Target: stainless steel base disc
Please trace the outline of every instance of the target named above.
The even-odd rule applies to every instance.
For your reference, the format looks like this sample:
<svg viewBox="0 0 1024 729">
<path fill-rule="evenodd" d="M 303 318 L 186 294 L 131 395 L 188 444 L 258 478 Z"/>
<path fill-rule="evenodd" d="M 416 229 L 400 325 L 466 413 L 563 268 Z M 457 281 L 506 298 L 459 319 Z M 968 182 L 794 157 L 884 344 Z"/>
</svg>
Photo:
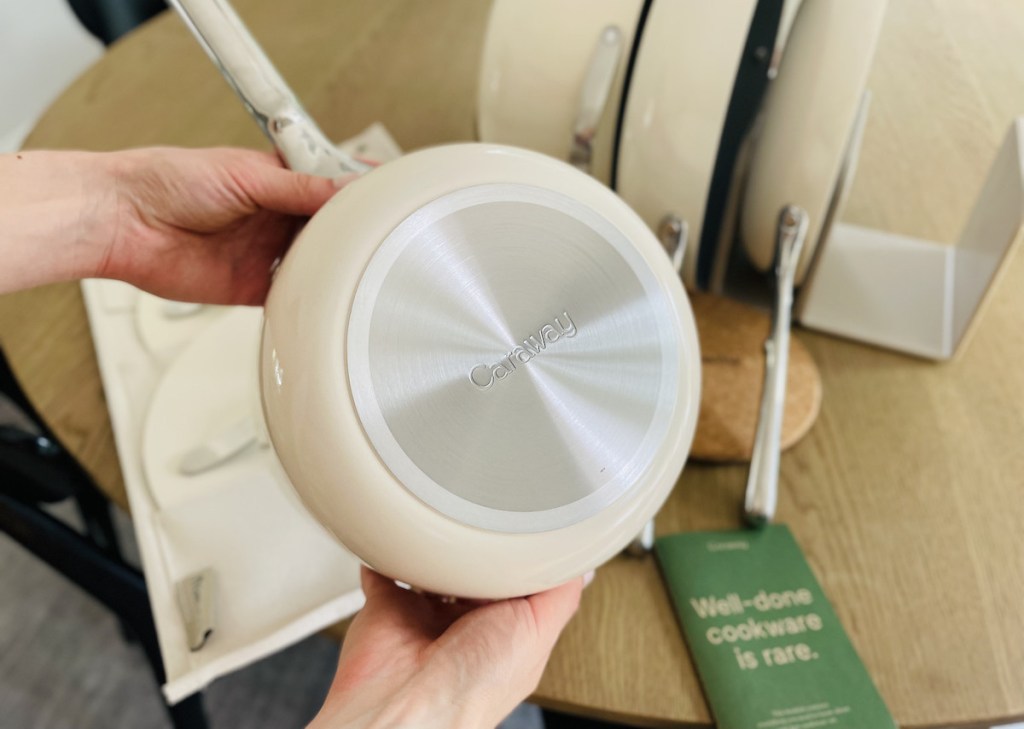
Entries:
<svg viewBox="0 0 1024 729">
<path fill-rule="evenodd" d="M 500 532 L 537 532 L 561 528 L 592 516 L 632 489 L 665 442 L 678 397 L 680 351 L 677 315 L 641 252 L 599 212 L 554 191 L 521 184 L 492 184 L 461 189 L 430 202 L 399 223 L 374 254 L 356 292 L 348 333 L 349 382 L 364 431 L 383 462 L 402 484 L 429 506 L 461 523 Z"/>
</svg>

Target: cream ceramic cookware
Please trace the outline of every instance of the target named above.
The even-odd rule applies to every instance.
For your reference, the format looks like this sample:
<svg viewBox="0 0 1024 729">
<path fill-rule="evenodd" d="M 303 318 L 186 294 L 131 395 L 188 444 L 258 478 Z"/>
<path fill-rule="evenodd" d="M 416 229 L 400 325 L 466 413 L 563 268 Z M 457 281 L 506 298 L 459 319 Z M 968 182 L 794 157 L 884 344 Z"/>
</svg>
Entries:
<svg viewBox="0 0 1024 729">
<path fill-rule="evenodd" d="M 865 87 L 888 0 L 804 0 L 793 19 L 777 76 L 766 95 L 763 113 L 763 124 L 752 155 L 748 181 L 740 219 L 741 238 L 750 260 L 760 269 L 767 270 L 775 259 L 776 228 L 780 210 L 787 205 L 797 205 L 808 213 L 808 231 L 795 276 L 797 286 L 804 281 L 818 246 L 827 236 L 829 222 L 835 218 L 843 200 L 844 184 L 850 182 L 865 118 Z"/>
<path fill-rule="evenodd" d="M 477 130 L 481 140 L 526 147 L 575 164 L 607 184 L 611 179 L 612 158 L 626 70 L 644 0 L 494 0 L 488 22 L 479 78 Z"/>
<path fill-rule="evenodd" d="M 650 230 L 626 204 L 602 184 L 571 166 L 535 152 L 497 145 L 465 144 L 423 150 L 387 163 L 347 186 L 308 223 L 277 271 L 266 306 L 261 361 L 264 410 L 273 445 L 298 494 L 314 517 L 363 561 L 385 574 L 431 592 L 477 598 L 497 598 L 536 592 L 580 575 L 618 553 L 652 518 L 676 482 L 692 440 L 699 401 L 699 354 L 692 314 L 677 276 Z M 223 1 L 179 0 L 178 5 L 291 165 L 327 174 L 351 163 L 320 144 L 320 135 Z M 248 84 L 253 78 L 262 97 L 254 104 Z M 301 150 L 290 149 L 292 138 L 305 140 Z"/>
<path fill-rule="evenodd" d="M 619 192 L 680 260 L 683 279 L 690 288 L 708 287 L 726 212 L 725 205 L 738 165 L 737 153 L 751 126 L 768 81 L 771 52 L 784 17 L 791 17 L 793 2 L 784 13 L 783 0 L 738 0 L 721 4 L 671 0 L 623 1 L 617 0 L 495 0 L 485 38 L 478 102 L 478 131 L 482 140 L 517 144 L 572 162 Z"/>
<path fill-rule="evenodd" d="M 687 223 L 690 235 L 681 273 L 688 287 L 697 287 L 697 262 L 710 186 L 719 152 L 719 145 L 757 0 L 731 0 L 727 2 L 688 2 L 672 0 L 656 0 L 649 11 L 629 86 L 629 93 L 622 124 L 616 189 L 655 231 L 668 216 Z"/>
</svg>

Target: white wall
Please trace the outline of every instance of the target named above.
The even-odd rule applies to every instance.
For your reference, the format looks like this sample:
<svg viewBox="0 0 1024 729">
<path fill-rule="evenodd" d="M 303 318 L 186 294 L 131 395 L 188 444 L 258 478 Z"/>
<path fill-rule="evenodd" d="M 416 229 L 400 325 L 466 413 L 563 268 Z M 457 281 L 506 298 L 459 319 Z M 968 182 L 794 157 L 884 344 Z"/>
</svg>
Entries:
<svg viewBox="0 0 1024 729">
<path fill-rule="evenodd" d="M 0 0 L 0 153 L 13 151 L 19 148 L 37 119 L 62 90 L 103 53 L 103 45 L 83 29 L 64 0 Z"/>
</svg>

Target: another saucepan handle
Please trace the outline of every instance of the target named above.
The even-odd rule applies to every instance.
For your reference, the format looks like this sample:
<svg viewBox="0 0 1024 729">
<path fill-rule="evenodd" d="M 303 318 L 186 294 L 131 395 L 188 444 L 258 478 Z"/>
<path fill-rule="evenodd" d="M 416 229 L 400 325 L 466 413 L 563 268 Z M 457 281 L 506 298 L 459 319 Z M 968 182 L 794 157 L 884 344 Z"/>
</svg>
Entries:
<svg viewBox="0 0 1024 729">
<path fill-rule="evenodd" d="M 795 273 L 808 228 L 808 217 L 805 211 L 795 206 L 787 206 L 780 213 L 776 254 L 776 280 L 777 288 L 772 331 L 765 343 L 766 365 L 763 391 L 746 492 L 744 510 L 747 521 L 756 526 L 770 522 L 774 517 L 777 501 L 782 428 L 785 406 L 789 345 Z"/>
</svg>

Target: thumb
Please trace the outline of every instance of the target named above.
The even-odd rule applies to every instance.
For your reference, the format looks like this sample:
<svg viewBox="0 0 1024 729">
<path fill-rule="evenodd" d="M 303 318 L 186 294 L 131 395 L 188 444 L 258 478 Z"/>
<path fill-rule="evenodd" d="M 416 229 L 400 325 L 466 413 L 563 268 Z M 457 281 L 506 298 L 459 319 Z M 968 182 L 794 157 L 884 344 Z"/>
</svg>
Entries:
<svg viewBox="0 0 1024 729">
<path fill-rule="evenodd" d="M 581 578 L 558 587 L 529 597 L 505 600 L 482 606 L 462 616 L 438 642 L 477 658 L 482 668 L 493 668 L 506 679 L 536 685 L 558 637 L 579 606 L 583 583 Z"/>
<path fill-rule="evenodd" d="M 580 578 L 548 591 L 530 596 L 526 600 L 530 605 L 539 630 L 539 638 L 552 648 L 562 630 L 575 613 L 578 608 L 585 582 L 585 578 Z"/>
<path fill-rule="evenodd" d="M 330 179 L 299 173 L 283 168 L 266 165 L 260 170 L 261 174 L 255 176 L 247 192 L 253 201 L 262 208 L 283 214 L 307 217 L 313 215 L 338 191 L 338 187 Z"/>
<path fill-rule="evenodd" d="M 578 607 L 583 584 L 582 579 L 577 579 L 560 587 L 528 597 L 500 601 L 480 607 L 461 617 L 432 645 L 435 661 L 428 662 L 426 674 L 433 672 L 438 685 L 444 685 L 466 705 L 474 707 L 493 725 L 536 689 L 558 636 Z"/>
<path fill-rule="evenodd" d="M 578 578 L 558 587 L 527 597 L 504 600 L 482 606 L 463 616 L 457 623 L 459 630 L 464 636 L 486 636 L 490 648 L 507 657 L 524 658 L 529 661 L 538 658 L 545 661 L 563 629 L 578 608 L 583 587 L 583 578 Z"/>
</svg>

